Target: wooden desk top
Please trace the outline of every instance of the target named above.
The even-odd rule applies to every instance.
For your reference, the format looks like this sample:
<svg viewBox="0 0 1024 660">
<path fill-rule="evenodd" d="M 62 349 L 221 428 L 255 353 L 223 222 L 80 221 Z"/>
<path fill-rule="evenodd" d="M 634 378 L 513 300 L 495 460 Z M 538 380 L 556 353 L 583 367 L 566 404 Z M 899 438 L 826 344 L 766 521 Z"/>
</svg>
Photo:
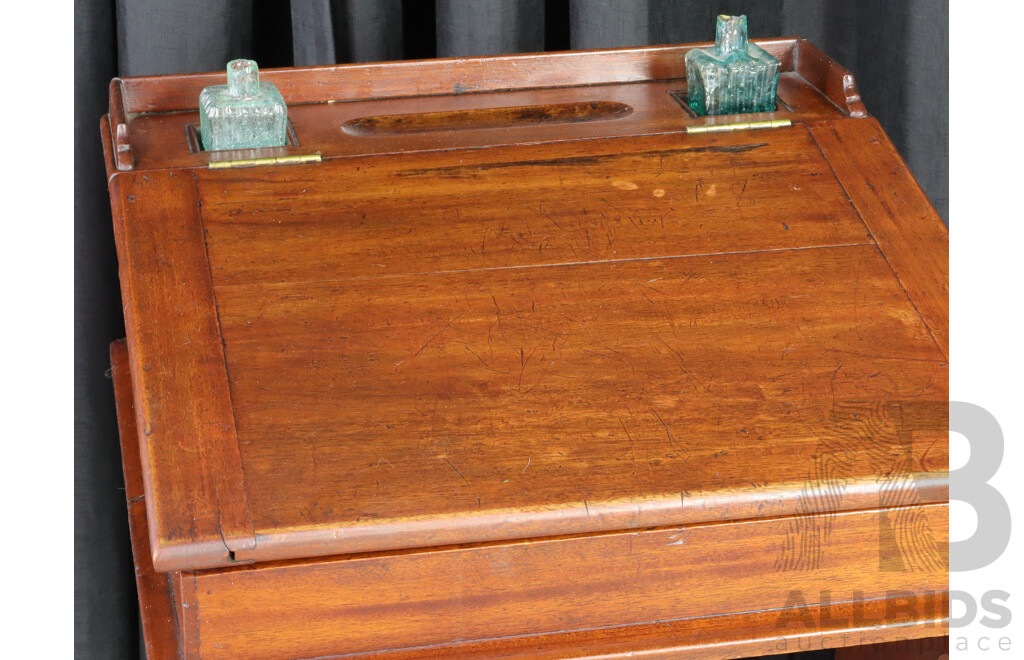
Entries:
<svg viewBox="0 0 1024 660">
<path fill-rule="evenodd" d="M 191 92 L 215 81 L 208 75 L 115 81 L 104 128 L 154 565 L 160 571 L 209 568 L 237 563 L 551 536 L 946 501 L 948 369 L 947 232 L 875 120 L 865 115 L 850 76 L 804 41 L 782 40 L 767 44 L 784 62 L 780 110 L 747 119 L 791 119 L 789 127 L 707 134 L 686 133 L 686 127 L 723 121 L 690 117 L 668 92 L 685 88 L 682 47 L 497 58 L 269 72 L 290 104 L 297 145 L 268 151 L 280 156 L 320 152 L 322 162 L 208 170 L 211 160 L 248 156 L 190 151 Z M 894 474 L 913 486 L 892 498 Z"/>
</svg>

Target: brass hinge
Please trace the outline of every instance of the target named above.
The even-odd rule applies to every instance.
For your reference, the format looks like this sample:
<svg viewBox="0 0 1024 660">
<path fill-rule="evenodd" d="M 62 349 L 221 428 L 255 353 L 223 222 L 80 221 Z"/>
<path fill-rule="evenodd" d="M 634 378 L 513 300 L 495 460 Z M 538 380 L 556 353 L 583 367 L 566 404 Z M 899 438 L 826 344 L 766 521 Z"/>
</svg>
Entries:
<svg viewBox="0 0 1024 660">
<path fill-rule="evenodd" d="M 208 165 L 208 169 L 221 169 L 245 167 L 280 165 L 286 165 L 322 162 L 322 157 L 320 153 L 314 154 L 272 157 L 232 160 L 212 161 Z"/>
<path fill-rule="evenodd" d="M 770 120 L 749 122 L 741 122 L 726 124 L 715 124 L 709 125 L 687 126 L 685 130 L 689 134 L 738 131 L 747 130 L 788 127 L 792 125 L 792 121 L 788 119 L 774 119 Z"/>
</svg>

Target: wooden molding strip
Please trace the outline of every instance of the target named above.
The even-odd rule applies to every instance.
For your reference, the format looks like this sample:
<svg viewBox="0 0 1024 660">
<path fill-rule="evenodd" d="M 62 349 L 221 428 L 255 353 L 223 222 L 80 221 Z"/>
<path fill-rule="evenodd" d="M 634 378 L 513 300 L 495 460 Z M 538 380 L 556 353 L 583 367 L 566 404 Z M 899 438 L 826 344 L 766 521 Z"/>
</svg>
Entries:
<svg viewBox="0 0 1024 660">
<path fill-rule="evenodd" d="M 948 231 L 875 118 L 865 120 L 811 123 L 808 127 L 855 207 L 945 356 L 949 357 L 949 262 Z"/>
<path fill-rule="evenodd" d="M 196 616 L 201 623 L 200 652 L 203 658 L 311 658 L 343 653 L 355 654 L 546 633 L 579 631 L 764 611 L 769 629 L 744 635 L 765 640 L 810 632 L 818 605 L 914 596 L 915 609 L 911 621 L 940 621 L 946 613 L 923 607 L 923 603 L 948 590 L 947 543 L 948 505 L 910 506 L 899 513 L 886 509 L 673 528 L 350 557 L 267 566 L 195 572 Z M 815 551 L 812 539 L 828 526 L 830 540 Z M 804 612 L 784 619 L 778 612 L 802 604 Z M 876 617 L 873 625 L 898 625 L 896 620 Z"/>
<path fill-rule="evenodd" d="M 180 625 L 180 640 L 181 656 L 187 659 L 200 658 L 200 624 L 198 614 L 195 575 L 191 572 L 175 572 L 173 576 L 176 591 Z"/>
<path fill-rule="evenodd" d="M 582 502 L 576 507 L 517 509 L 514 530 L 508 523 L 511 512 L 499 511 L 468 516 L 425 516 L 417 519 L 385 520 L 355 525 L 336 525 L 260 533 L 258 547 L 236 553 L 237 561 L 274 562 L 303 557 L 326 557 L 334 555 L 406 549 L 413 543 L 409 539 L 429 539 L 429 546 L 445 546 L 469 543 L 514 542 L 521 539 L 555 537 L 662 526 L 738 522 L 804 514 L 807 506 L 807 482 L 796 482 L 728 491 L 699 492 L 677 497 L 652 498 L 646 501 Z M 879 507 L 887 493 L 886 484 L 873 477 L 847 482 L 841 498 L 830 515 Z M 913 488 L 905 494 L 907 504 L 922 505 L 948 503 L 948 472 L 919 472 L 906 475 Z"/>
<path fill-rule="evenodd" d="M 178 649 L 178 623 L 172 588 L 168 575 L 153 571 L 149 540 L 143 480 L 139 464 L 139 441 L 136 424 L 127 346 L 124 339 L 112 343 L 110 349 L 113 381 L 120 439 L 129 521 L 129 529 L 132 542 L 135 572 L 146 657 L 150 660 L 177 660 L 180 656 Z"/>
<path fill-rule="evenodd" d="M 234 552 L 254 549 L 255 541 L 242 470 L 218 319 L 203 236 L 195 184 L 191 171 L 119 174 L 111 179 L 115 224 L 130 363 L 132 371 L 146 498 L 149 503 L 150 541 L 157 570 L 166 571 L 228 563 Z"/>
</svg>

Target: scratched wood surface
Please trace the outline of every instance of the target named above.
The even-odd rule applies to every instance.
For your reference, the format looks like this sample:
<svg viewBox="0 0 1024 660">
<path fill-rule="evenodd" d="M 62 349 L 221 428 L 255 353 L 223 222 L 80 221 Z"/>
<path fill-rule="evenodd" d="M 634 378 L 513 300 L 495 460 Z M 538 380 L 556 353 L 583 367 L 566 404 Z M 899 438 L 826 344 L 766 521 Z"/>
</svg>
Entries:
<svg viewBox="0 0 1024 660">
<path fill-rule="evenodd" d="M 111 181 L 121 286 L 140 446 L 144 466 L 144 487 L 150 505 L 149 518 L 150 538 L 155 563 L 164 570 L 191 564 L 227 563 L 231 551 L 254 545 L 252 525 L 246 500 L 221 338 L 193 178 L 187 171 L 153 173 L 133 172 Z"/>
<path fill-rule="evenodd" d="M 935 434 L 906 444 L 888 407 L 943 400 L 942 357 L 874 245 L 839 248 L 440 274 L 371 279 L 219 287 L 218 295 L 243 461 L 254 519 L 262 535 L 294 527 L 354 527 L 328 547 L 339 552 L 414 545 L 419 534 L 447 542 L 612 528 L 735 515 L 727 506 L 707 511 L 699 495 L 688 505 L 686 496 L 739 490 L 766 515 L 778 515 L 796 502 L 774 503 L 779 487 L 802 486 L 823 446 L 841 444 L 846 480 L 872 480 L 910 455 L 914 472 L 944 471 L 947 457 Z"/>
<path fill-rule="evenodd" d="M 235 558 L 260 560 L 795 513 L 824 447 L 841 456 L 846 494 L 830 506 L 856 509 L 880 500 L 884 475 L 896 465 L 918 484 L 921 501 L 944 501 L 946 359 L 805 126 L 743 134 L 634 137 L 437 154 L 359 158 L 276 170 L 199 171 L 197 182 L 250 506 L 259 543 Z"/>
<path fill-rule="evenodd" d="M 645 82 L 615 71 L 604 81 L 625 97 L 592 95 L 597 86 L 560 86 L 414 98 L 395 87 L 374 101 L 301 105 L 313 130 L 371 145 L 343 149 L 320 164 L 209 171 L 180 143 L 182 113 L 135 114 L 128 109 L 158 88 L 152 80 L 124 84 L 122 116 L 131 126 L 136 170 L 122 173 L 108 156 L 156 567 L 175 570 L 351 552 L 787 515 L 806 510 L 805 486 L 828 474 L 836 491 L 815 505 L 843 511 L 878 504 L 888 491 L 884 475 L 903 474 L 918 502 L 945 502 L 946 311 L 943 258 L 916 252 L 915 235 L 940 248 L 946 235 L 873 118 L 857 119 L 856 87 L 821 53 L 794 41 L 785 86 L 801 93 L 792 128 L 694 136 L 663 119 L 689 117 L 667 93 L 673 77 L 664 71 Z M 583 116 L 604 102 L 629 104 L 633 111 L 598 120 L 498 126 L 492 122 L 551 115 Z M 406 126 L 402 131 L 350 130 L 363 117 L 364 126 Z M 465 130 L 442 130 L 452 116 L 476 126 Z M 634 127 L 605 134 L 592 128 L 618 122 Z M 539 140 L 524 142 L 521 131 L 547 131 Z M 172 160 L 147 161 L 149 147 Z M 196 83 L 172 76 L 170 87 Z M 621 61 L 634 67 L 639 51 Z"/>
<path fill-rule="evenodd" d="M 946 535 L 947 504 L 915 507 L 917 539 L 897 542 L 878 510 L 807 516 L 797 525 L 792 518 L 778 518 L 739 525 L 714 524 L 579 537 L 337 559 L 329 561 L 197 572 L 194 576 L 196 598 L 188 612 L 198 620 L 198 656 L 205 658 L 302 658 L 426 646 L 524 635 L 547 634 L 756 611 L 778 610 L 799 602 L 816 609 L 824 592 L 837 602 L 870 601 L 899 593 L 909 600 L 916 618 L 941 622 L 947 614 L 935 610 L 927 617 L 920 600 L 947 590 Z M 802 525 L 830 529 L 828 546 L 791 548 L 793 538 L 802 535 Z M 886 570 L 878 556 L 900 556 L 909 564 L 901 570 Z M 784 634 L 786 621 L 779 618 L 772 636 Z M 803 565 L 789 565 L 789 558 L 803 554 Z M 316 608 L 310 607 L 310 593 L 316 594 Z M 806 623 L 806 613 L 791 618 Z"/>
<path fill-rule="evenodd" d="M 219 657 L 303 658 L 374 647 L 373 657 L 409 660 L 430 657 L 489 658 L 532 658 L 603 657 L 622 652 L 637 657 L 725 658 L 929 636 L 945 631 L 948 605 L 944 584 L 934 565 L 946 561 L 940 552 L 930 557 L 919 552 L 924 543 L 880 539 L 885 520 L 878 511 L 810 518 L 836 532 L 839 543 L 818 547 L 821 556 L 799 568 L 786 558 L 797 556 L 788 542 L 807 528 L 799 520 L 767 521 L 759 527 L 697 526 L 619 535 L 551 539 L 546 541 L 330 558 L 318 561 L 264 564 L 253 570 L 226 569 L 169 575 L 154 572 L 145 531 L 146 515 L 126 345 L 116 341 L 111 350 L 138 586 L 147 656 L 156 659 Z M 715 615 L 716 609 L 735 610 L 741 599 L 724 600 L 731 591 L 707 587 L 717 562 L 725 573 L 768 573 L 767 562 L 788 588 L 773 594 L 771 584 L 758 580 L 761 595 L 744 592 L 745 584 L 731 584 L 749 598 L 767 602 L 785 595 L 787 607 Z M 917 529 L 932 535 L 929 542 L 941 545 L 943 528 L 929 507 L 911 507 Z M 566 590 L 564 575 L 551 569 L 558 565 L 575 565 L 597 556 L 605 567 L 585 566 L 587 579 Z M 865 574 L 827 582 L 828 605 L 823 605 L 820 581 L 848 561 L 864 563 Z M 901 574 L 869 561 L 872 541 L 887 552 L 910 560 Z M 910 586 L 914 596 L 877 596 L 862 589 Z M 614 621 L 612 626 L 578 627 L 596 621 Z M 528 634 L 509 637 L 499 633 L 524 628 Z M 438 644 L 410 646 L 410 641 L 443 640 Z M 808 588 L 794 599 L 796 585 Z M 728 552 L 715 552 L 724 542 Z M 577 614 L 559 616 L 559 609 Z M 674 585 L 666 597 L 664 585 Z M 748 545 L 757 550 L 736 551 Z"/>
<path fill-rule="evenodd" d="M 879 502 L 894 466 L 916 484 L 918 501 L 944 501 L 946 357 L 923 319 L 806 126 L 744 134 L 630 137 L 437 154 L 374 156 L 272 170 L 197 171 L 192 182 L 179 173 L 174 201 L 183 211 L 176 250 L 189 249 L 198 283 L 209 277 L 213 288 L 198 302 L 186 297 L 168 309 L 181 323 L 139 323 L 137 331 L 185 348 L 179 355 L 137 337 L 141 374 L 136 383 L 152 412 L 144 445 L 158 448 L 154 459 L 182 473 L 152 470 L 155 562 L 164 571 L 250 561 L 790 514 L 800 510 L 805 482 L 814 481 L 823 446 L 842 456 L 844 496 L 828 503 L 836 509 L 858 509 Z M 134 219 L 151 201 L 144 173 L 117 180 L 131 194 L 121 232 L 126 296 L 136 306 L 154 297 L 153 283 L 182 284 L 160 257 L 169 227 Z M 183 425 L 154 424 L 156 414 L 174 414 L 164 393 L 180 396 L 195 424 L 211 423 L 195 406 L 224 411 L 220 439 L 202 432 L 173 442 L 150 437 L 181 432 Z M 205 396 L 170 387 L 191 354 L 210 385 L 225 382 Z M 232 513 L 194 514 L 223 500 Z M 147 371 L 158 356 L 179 366 Z M 128 318 L 156 319 L 160 310 L 135 311 Z M 207 474 L 194 489 L 183 473 Z"/>
<path fill-rule="evenodd" d="M 196 176 L 215 285 L 324 280 L 474 269 L 500 268 L 869 243 L 871 237 L 804 126 L 769 131 L 715 135 L 637 137 L 388 157 L 343 159 L 315 165 L 283 167 L 268 173 L 252 169 L 199 171 Z"/>
<path fill-rule="evenodd" d="M 812 133 L 823 152 L 830 160 L 847 193 L 857 206 L 874 239 L 882 249 L 896 274 L 944 353 L 949 354 L 948 232 L 877 122 L 873 119 L 859 122 L 823 122 L 812 127 Z"/>
</svg>

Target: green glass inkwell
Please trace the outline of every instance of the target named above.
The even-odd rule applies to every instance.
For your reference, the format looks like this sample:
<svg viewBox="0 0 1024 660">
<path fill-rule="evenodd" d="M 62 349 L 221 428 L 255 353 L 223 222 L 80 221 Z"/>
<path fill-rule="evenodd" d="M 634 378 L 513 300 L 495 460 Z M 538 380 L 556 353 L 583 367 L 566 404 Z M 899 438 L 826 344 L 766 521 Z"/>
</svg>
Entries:
<svg viewBox="0 0 1024 660">
<path fill-rule="evenodd" d="M 204 88 L 200 95 L 200 133 L 203 150 L 221 150 L 284 146 L 286 142 L 287 108 L 282 96 L 272 83 L 260 82 L 257 64 L 251 60 L 238 59 L 227 63 L 227 85 L 215 85 Z"/>
<path fill-rule="evenodd" d="M 714 49 L 691 50 L 685 55 L 688 105 L 698 116 L 775 111 L 776 107 L 776 93 L 780 62 L 759 46 L 748 43 L 746 16 L 719 15 L 717 19 L 716 43 Z"/>
</svg>

